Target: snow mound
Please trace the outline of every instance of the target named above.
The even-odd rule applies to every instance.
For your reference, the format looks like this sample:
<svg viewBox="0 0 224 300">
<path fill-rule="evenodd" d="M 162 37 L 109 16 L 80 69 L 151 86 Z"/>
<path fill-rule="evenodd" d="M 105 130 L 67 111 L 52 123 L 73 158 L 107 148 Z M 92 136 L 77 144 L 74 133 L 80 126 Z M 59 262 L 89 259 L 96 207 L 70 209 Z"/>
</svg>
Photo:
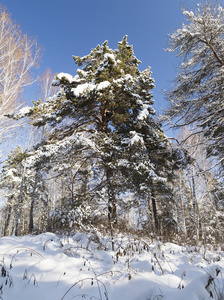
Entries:
<svg viewBox="0 0 224 300">
<path fill-rule="evenodd" d="M 222 274 L 224 265 L 223 253 L 220 249 L 216 252 L 207 250 L 205 256 L 205 248 L 194 248 L 194 252 L 188 247 L 184 247 L 172 244 L 152 243 L 144 241 L 121 237 L 114 241 L 115 251 L 111 250 L 111 239 L 92 233 L 88 235 L 80 233 L 70 236 L 61 236 L 51 233 L 46 233 L 36 236 L 12 237 L 1 237 L 0 242 L 1 270 L 0 279 L 1 299 L 7 300 L 18 299 L 26 300 L 30 299 L 35 300 L 44 299 L 48 300 L 89 299 L 112 300 L 153 300 L 205 300 L 211 299 L 222 300 L 224 293 L 224 282 Z"/>
</svg>

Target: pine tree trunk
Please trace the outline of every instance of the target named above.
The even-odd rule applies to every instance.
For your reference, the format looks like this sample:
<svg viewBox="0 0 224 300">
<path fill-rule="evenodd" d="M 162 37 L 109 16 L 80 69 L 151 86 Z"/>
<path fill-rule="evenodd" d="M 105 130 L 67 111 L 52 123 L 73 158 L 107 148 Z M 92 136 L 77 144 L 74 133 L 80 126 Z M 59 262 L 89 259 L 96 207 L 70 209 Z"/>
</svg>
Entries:
<svg viewBox="0 0 224 300">
<path fill-rule="evenodd" d="M 154 189 L 152 187 L 151 193 L 151 197 L 153 212 L 154 221 L 155 227 L 155 231 L 157 235 L 159 232 L 159 224 L 157 210 L 155 195 Z"/>
<path fill-rule="evenodd" d="M 180 176 L 179 185 L 180 200 L 181 210 L 181 214 L 183 225 L 185 240 L 187 236 L 186 220 L 185 219 L 185 211 L 183 202 L 182 191 L 181 182 L 182 178 Z"/>
<path fill-rule="evenodd" d="M 18 229 L 19 225 L 19 222 L 20 214 L 22 199 L 23 190 L 24 180 L 25 166 L 23 172 L 23 173 L 20 185 L 20 192 L 18 202 L 18 204 L 16 216 L 15 232 L 15 236 L 18 236 L 19 228 Z"/>
<path fill-rule="evenodd" d="M 194 228 L 196 239 L 196 244 L 198 244 L 199 240 L 199 229 L 201 226 L 200 222 L 199 213 L 197 202 L 196 193 L 195 179 L 195 175 L 192 168 L 191 168 L 192 186 L 192 192 L 193 212 L 194 224 Z"/>
<path fill-rule="evenodd" d="M 39 178 L 38 174 L 38 170 L 35 175 L 35 180 L 33 189 L 32 194 L 30 210 L 29 217 L 29 233 L 32 233 L 34 228 L 34 225 L 33 214 L 36 197 L 36 191 Z"/>
<path fill-rule="evenodd" d="M 9 225 L 11 217 L 12 211 L 12 207 L 10 206 L 8 206 L 6 219 L 5 221 L 4 236 L 8 236 L 10 235 L 9 232 Z"/>
<path fill-rule="evenodd" d="M 114 192 L 114 188 L 112 183 L 113 175 L 113 171 L 108 168 L 106 168 L 107 185 L 108 195 L 108 218 L 110 231 L 111 235 L 112 243 L 112 249 L 114 252 L 114 224 L 118 223 L 117 222 L 117 215 L 116 204 L 116 200 Z"/>
<path fill-rule="evenodd" d="M 112 249 L 114 252 L 114 223 L 115 225 L 117 221 L 116 206 L 116 202 L 114 193 L 110 190 L 109 193 L 108 210 L 108 217 L 110 230 L 112 242 Z"/>
</svg>

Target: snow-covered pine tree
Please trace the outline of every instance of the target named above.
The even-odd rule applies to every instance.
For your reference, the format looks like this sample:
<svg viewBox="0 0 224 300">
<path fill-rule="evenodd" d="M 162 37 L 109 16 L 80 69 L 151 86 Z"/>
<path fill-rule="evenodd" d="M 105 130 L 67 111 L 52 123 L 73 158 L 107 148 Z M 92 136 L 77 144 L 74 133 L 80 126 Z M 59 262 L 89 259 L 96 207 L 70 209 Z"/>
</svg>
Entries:
<svg viewBox="0 0 224 300">
<path fill-rule="evenodd" d="M 5 162 L 1 174 L 1 187 L 5 199 L 5 203 L 1 212 L 3 222 L 2 226 L 3 230 L 2 235 L 9 235 L 13 234 L 17 235 L 21 235 L 33 232 L 34 228 L 39 227 L 40 231 L 44 230 L 44 226 L 46 228 L 47 217 L 45 213 L 47 202 L 47 195 L 45 183 L 43 179 L 43 173 L 39 170 L 37 171 L 29 167 L 26 161 L 28 154 L 22 150 L 22 146 L 17 146 L 16 150 L 12 150 Z M 42 216 L 45 214 L 46 222 L 43 222 Z"/>
<path fill-rule="evenodd" d="M 165 116 L 166 120 L 175 122 L 172 126 L 176 128 L 183 126 L 192 124 L 197 128 L 196 132 L 202 132 L 204 136 L 204 144 L 207 150 L 207 155 L 216 157 L 219 159 L 223 169 L 224 140 L 223 103 L 224 57 L 224 43 L 223 39 L 224 29 L 224 10 L 220 5 L 211 1 L 206 1 L 203 3 L 199 3 L 194 11 L 182 10 L 186 18 L 186 23 L 180 28 L 170 35 L 169 46 L 169 51 L 173 52 L 177 52 L 177 56 L 180 57 L 180 64 L 174 87 L 167 95 L 169 102 L 169 107 Z"/>
<path fill-rule="evenodd" d="M 47 139 L 38 145 L 31 155 L 34 166 L 41 164 L 45 166 L 55 164 L 60 160 L 59 170 L 72 167 L 80 177 L 84 161 L 86 166 L 91 165 L 91 169 L 85 167 L 87 172 L 82 172 L 89 180 L 88 187 L 93 203 L 97 202 L 106 205 L 110 229 L 113 237 L 113 228 L 117 221 L 117 208 L 119 196 L 128 192 L 132 192 L 139 196 L 152 199 L 155 224 L 155 229 L 159 229 L 159 223 L 156 200 L 157 195 L 164 191 L 164 195 L 170 190 L 166 181 L 172 177 L 171 166 L 172 157 L 171 152 L 171 146 L 164 134 L 159 123 L 154 119 L 155 111 L 152 107 L 154 102 L 151 91 L 154 87 L 154 82 L 149 68 L 141 72 L 138 67 L 140 61 L 135 57 L 132 46 L 128 45 L 126 35 L 118 45 L 118 49 L 113 50 L 109 48 L 107 41 L 93 49 L 90 54 L 83 57 L 73 56 L 75 63 L 83 69 L 78 69 L 75 76 L 63 73 L 58 74 L 52 84 L 62 88 L 59 93 L 44 103 L 36 102 L 33 108 L 28 108 L 13 115 L 14 119 L 28 116 L 34 126 L 41 126 L 50 125 L 52 129 Z M 66 164 L 62 164 L 63 158 Z"/>
<path fill-rule="evenodd" d="M 4 215 L 2 219 L 3 221 L 2 228 L 4 228 L 2 234 L 5 235 L 9 235 L 13 234 L 18 235 L 18 232 L 23 232 L 22 224 L 21 219 L 25 217 L 25 216 L 21 214 L 23 205 L 25 205 L 27 198 L 27 186 L 25 183 L 26 179 L 25 172 L 25 168 L 21 161 L 23 161 L 25 157 L 21 146 L 17 146 L 16 150 L 12 150 L 4 164 L 1 175 L 1 188 L 5 197 L 6 202 L 1 213 Z"/>
</svg>

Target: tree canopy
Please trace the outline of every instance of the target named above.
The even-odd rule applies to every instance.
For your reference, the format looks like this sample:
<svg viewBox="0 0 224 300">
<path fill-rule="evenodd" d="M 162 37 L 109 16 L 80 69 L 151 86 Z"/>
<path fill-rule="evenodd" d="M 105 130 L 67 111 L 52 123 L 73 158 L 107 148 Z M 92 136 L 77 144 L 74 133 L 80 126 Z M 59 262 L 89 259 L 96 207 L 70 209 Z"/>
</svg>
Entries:
<svg viewBox="0 0 224 300">
<path fill-rule="evenodd" d="M 91 54 L 81 57 L 73 56 L 74 62 L 83 69 L 77 69 L 77 75 L 73 76 L 69 74 L 61 73 L 57 74 L 52 84 L 60 87 L 59 93 L 44 102 L 37 101 L 32 108 L 26 108 L 13 115 L 13 118 L 18 119 L 28 116 L 32 125 L 40 127 L 49 125 L 49 134 L 28 154 L 27 163 L 39 169 L 41 165 L 45 170 L 54 166 L 54 170 L 58 172 L 67 170 L 71 168 L 76 171 L 74 176 L 81 182 L 85 183 L 86 194 L 92 203 L 104 202 L 108 210 L 108 215 L 110 226 L 117 222 L 117 207 L 120 206 L 121 196 L 128 192 L 133 193 L 136 197 L 153 201 L 153 212 L 156 230 L 158 230 L 158 221 L 156 197 L 162 193 L 169 203 L 172 192 L 168 183 L 172 178 L 172 153 L 171 144 L 166 137 L 159 122 L 155 118 L 155 111 L 152 106 L 154 102 L 151 90 L 154 88 L 154 81 L 151 77 L 150 67 L 141 72 L 138 67 L 140 61 L 134 56 L 133 47 L 129 45 L 126 36 L 118 44 L 118 48 L 114 50 L 110 49 L 107 41 L 91 50 Z"/>
<path fill-rule="evenodd" d="M 223 142 L 224 138 L 223 133 L 223 114 L 224 110 L 223 106 L 224 54 L 224 44 L 223 40 L 224 28 L 224 10 L 220 5 L 205 1 L 203 4 L 199 3 L 195 11 L 182 10 L 186 18 L 186 23 L 180 28 L 170 35 L 168 51 L 177 52 L 177 56 L 181 58 L 177 76 L 174 82 L 174 88 L 167 93 L 169 107 L 165 115 L 165 119 L 173 122 L 172 126 L 176 128 L 192 124 L 197 132 L 202 132 L 204 137 L 204 143 L 207 150 L 208 156 L 215 156 L 222 160 L 223 158 Z"/>
</svg>

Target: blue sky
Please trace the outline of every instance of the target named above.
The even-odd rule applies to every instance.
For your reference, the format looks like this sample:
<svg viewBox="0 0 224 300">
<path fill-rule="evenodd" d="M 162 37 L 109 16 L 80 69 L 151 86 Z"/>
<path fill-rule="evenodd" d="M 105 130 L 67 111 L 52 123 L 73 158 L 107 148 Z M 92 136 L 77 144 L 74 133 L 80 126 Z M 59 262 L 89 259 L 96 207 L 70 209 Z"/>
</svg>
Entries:
<svg viewBox="0 0 224 300">
<path fill-rule="evenodd" d="M 174 65 L 177 65 L 178 61 L 173 54 L 164 51 L 167 45 L 168 34 L 176 30 L 184 20 L 180 7 L 194 8 L 198 0 L 192 0 L 109 0 L 16 0 L 2 0 L 0 3 L 6 6 L 14 19 L 20 24 L 23 32 L 31 36 L 36 37 L 39 43 L 44 49 L 41 65 L 37 73 L 40 74 L 45 71 L 47 67 L 51 68 L 54 73 L 64 72 L 75 75 L 76 71 L 76 66 L 72 59 L 72 55 L 82 56 L 88 54 L 97 44 L 101 44 L 107 39 L 111 48 L 117 48 L 117 42 L 121 40 L 124 35 L 128 35 L 128 42 L 133 45 L 136 57 L 142 61 L 140 68 L 142 70 L 150 66 L 153 73 L 152 76 L 155 80 L 156 87 L 153 92 L 155 101 L 155 109 L 160 112 L 159 107 L 165 108 L 167 106 L 160 91 L 171 88 L 171 81 L 175 75 L 175 70 Z M 37 99 L 34 93 L 28 92 L 27 98 Z"/>
</svg>

